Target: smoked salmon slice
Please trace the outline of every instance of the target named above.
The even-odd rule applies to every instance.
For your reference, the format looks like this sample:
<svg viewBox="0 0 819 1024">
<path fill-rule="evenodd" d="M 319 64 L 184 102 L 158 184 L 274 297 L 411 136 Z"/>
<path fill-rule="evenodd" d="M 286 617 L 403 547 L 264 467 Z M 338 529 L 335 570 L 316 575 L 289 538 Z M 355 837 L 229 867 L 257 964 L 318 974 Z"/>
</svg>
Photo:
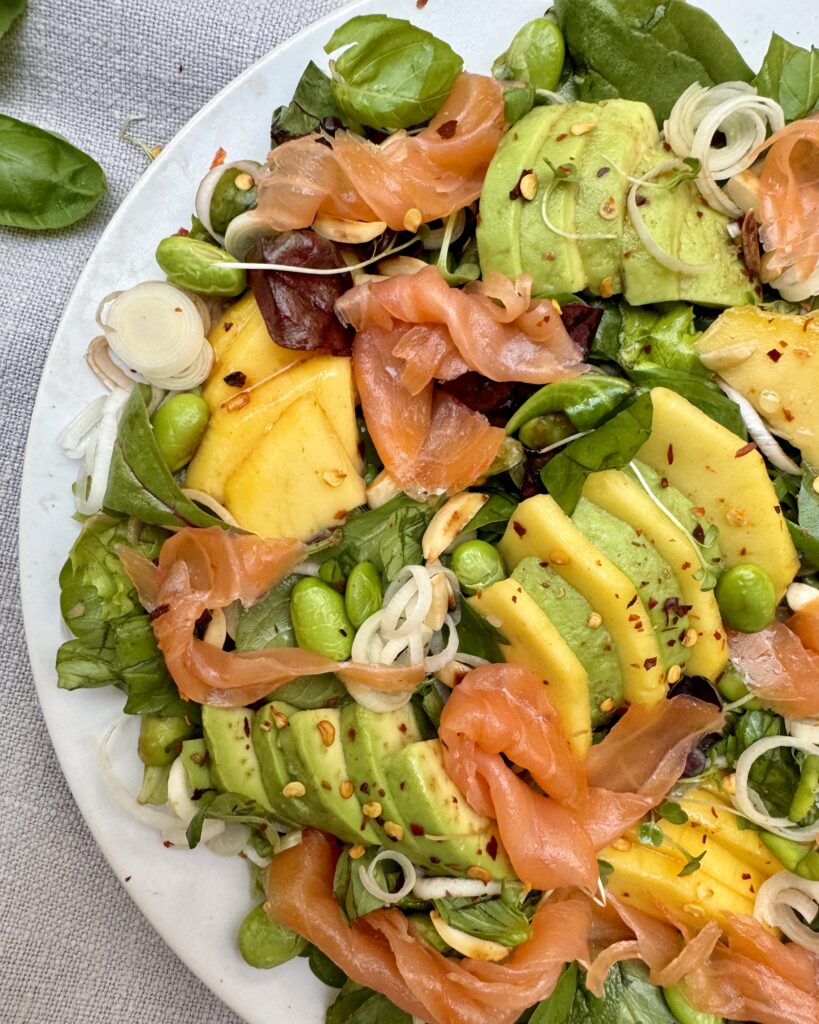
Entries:
<svg viewBox="0 0 819 1024">
<path fill-rule="evenodd" d="M 749 689 L 765 703 L 781 714 L 793 718 L 813 717 L 819 714 L 819 653 L 807 648 L 796 632 L 783 623 L 776 622 L 761 632 L 750 634 L 729 631 L 729 645 L 732 662 L 742 675 Z"/>
<path fill-rule="evenodd" d="M 419 684 L 424 676 L 423 664 L 412 668 L 395 668 L 335 661 L 301 648 L 281 648 L 242 652 L 221 650 L 195 637 L 196 624 L 206 611 L 227 606 L 238 600 L 246 605 L 254 603 L 305 557 L 305 545 L 293 540 L 264 540 L 253 535 L 240 535 L 214 527 L 206 529 L 184 528 L 167 540 L 161 549 L 158 567 L 131 548 L 121 547 L 117 553 L 149 612 L 152 627 L 170 674 L 183 698 L 214 706 L 239 707 L 261 700 L 283 683 L 298 677 L 334 672 L 343 680 L 362 683 L 391 693 Z"/>
<path fill-rule="evenodd" d="M 258 210 L 273 228 L 281 231 L 309 227 L 318 214 L 358 221 L 383 221 L 395 230 L 405 230 L 414 210 L 419 212 L 422 223 L 445 217 L 479 199 L 486 171 L 505 130 L 503 88 L 494 78 L 462 72 L 439 113 L 419 134 L 395 133 L 379 146 L 344 130 L 331 137 L 316 133 L 283 144 L 271 152 L 258 184 Z"/>
<path fill-rule="evenodd" d="M 681 773 L 688 754 L 699 737 L 720 727 L 723 715 L 713 706 L 688 697 L 677 697 L 650 707 L 632 706 L 602 742 L 591 749 L 585 769 L 570 747 L 541 680 L 530 669 L 516 664 L 487 665 L 470 672 L 452 693 L 441 715 L 440 732 L 446 770 L 475 811 L 497 820 L 500 834 L 518 877 L 531 887 L 546 890 L 570 884 L 594 893 L 598 883 L 596 853 L 658 804 Z M 509 767 L 501 754 L 519 768 L 527 770 L 542 792 L 537 792 Z"/>
</svg>

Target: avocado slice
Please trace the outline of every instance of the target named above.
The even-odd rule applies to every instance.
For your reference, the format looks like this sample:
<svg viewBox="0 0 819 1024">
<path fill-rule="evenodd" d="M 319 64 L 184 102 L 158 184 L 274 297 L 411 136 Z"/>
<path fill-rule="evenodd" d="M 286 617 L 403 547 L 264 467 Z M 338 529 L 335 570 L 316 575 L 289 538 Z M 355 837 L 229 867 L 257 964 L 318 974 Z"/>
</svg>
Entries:
<svg viewBox="0 0 819 1024">
<path fill-rule="evenodd" d="M 290 770 L 280 746 L 278 736 L 280 729 L 298 709 L 284 702 L 272 701 L 254 713 L 251 734 L 253 743 L 260 765 L 262 779 L 268 799 L 276 815 L 285 823 L 298 827 L 310 824 L 310 804 L 303 799 L 283 796 L 283 788 L 296 778 Z"/>
<path fill-rule="evenodd" d="M 353 794 L 346 797 L 342 794 L 350 778 L 341 737 L 340 713 L 338 709 L 324 709 L 298 711 L 290 716 L 288 725 L 279 731 L 278 738 L 284 756 L 295 777 L 307 786 L 305 801 L 325 820 L 331 822 L 329 830 L 344 841 L 369 845 L 380 843 L 379 833 L 363 812 L 360 804 Z"/>
<path fill-rule="evenodd" d="M 685 665 L 689 650 L 682 642 L 689 624 L 688 615 L 681 610 L 686 606 L 678 581 L 669 565 L 647 538 L 636 532 L 628 522 L 617 518 L 584 497 L 580 497 L 572 517 L 574 524 L 621 570 L 636 588 L 658 640 L 662 664 L 666 670 L 676 665 Z"/>
<path fill-rule="evenodd" d="M 512 517 L 498 547 L 510 572 L 526 557 L 534 556 L 548 565 L 583 595 L 601 619 L 614 641 L 623 674 L 623 696 L 627 702 L 652 704 L 664 698 L 667 690 L 658 640 L 636 588 L 624 573 L 582 533 L 550 495 L 539 495 L 521 502 Z"/>
<path fill-rule="evenodd" d="M 210 774 L 214 784 L 220 791 L 239 794 L 255 801 L 268 810 L 273 810 L 262 780 L 260 764 L 251 739 L 251 726 L 253 712 L 246 708 L 220 708 L 202 705 L 202 723 L 205 741 L 209 755 Z"/>
<path fill-rule="evenodd" d="M 527 590 L 525 583 L 514 575 L 478 592 L 468 601 L 476 610 L 500 629 L 507 641 L 501 648 L 507 660 L 524 664 L 536 672 L 548 688 L 548 694 L 560 718 L 566 736 L 579 757 L 584 757 L 592 743 L 592 727 L 591 690 L 587 670 L 562 634 L 562 627 L 554 624 L 546 611 Z M 616 668 L 619 673 L 619 662 L 614 657 Z M 537 559 L 526 559 L 536 563 Z"/>
<path fill-rule="evenodd" d="M 477 814 L 469 805 L 446 772 L 439 739 L 410 743 L 384 759 L 384 772 L 388 790 L 393 793 L 409 823 L 410 829 L 424 856 L 424 862 L 439 873 L 465 874 L 469 867 L 482 867 L 495 879 L 516 878 L 514 871 L 502 846 L 494 822 Z M 446 836 L 446 839 L 431 839 L 427 836 Z"/>
<path fill-rule="evenodd" d="M 582 665 L 587 674 L 590 702 L 590 717 L 592 726 L 597 726 L 623 703 L 623 675 L 611 635 L 602 623 L 596 626 L 592 616 L 594 610 L 584 596 L 547 565 L 542 565 L 537 558 L 530 557 L 522 560 L 516 567 L 512 576 L 546 615 Z"/>
<path fill-rule="evenodd" d="M 375 800 L 381 804 L 382 814 L 371 823 L 380 845 L 396 847 L 418 863 L 421 858 L 421 852 L 414 841 L 397 795 L 387 784 L 383 764 L 385 758 L 422 738 L 413 706 L 409 704 L 398 710 L 379 714 L 354 702 L 342 707 L 340 714 L 341 741 L 348 771 L 359 806 Z M 399 842 L 385 832 L 383 826 L 390 821 L 403 829 L 403 836 Z"/>
<path fill-rule="evenodd" d="M 209 765 L 209 754 L 204 738 L 197 738 L 183 741 L 180 756 L 183 764 L 190 789 L 194 792 L 208 790 L 214 788 Z"/>
<path fill-rule="evenodd" d="M 674 516 L 690 532 L 697 528 L 697 523 L 682 495 L 668 485 L 664 490 L 666 501 L 659 499 L 651 487 L 650 477 L 657 477 L 649 468 L 637 466 L 638 470 L 651 491 L 648 495 L 643 486 L 629 473 L 617 470 L 608 470 L 592 474 L 587 478 L 583 492 L 585 497 L 629 525 L 663 557 L 673 571 L 680 589 L 683 603 L 691 609 L 688 614 L 689 624 L 697 630 L 698 638 L 696 645 L 685 649 L 688 653 L 686 671 L 691 675 L 699 675 L 715 681 L 723 671 L 728 659 L 728 648 L 714 591 L 701 589 L 702 570 L 700 558 L 706 559 L 706 554 L 698 551 L 692 538 L 680 529 L 658 505 L 668 507 L 670 501 L 683 508 L 683 516 Z"/>
</svg>

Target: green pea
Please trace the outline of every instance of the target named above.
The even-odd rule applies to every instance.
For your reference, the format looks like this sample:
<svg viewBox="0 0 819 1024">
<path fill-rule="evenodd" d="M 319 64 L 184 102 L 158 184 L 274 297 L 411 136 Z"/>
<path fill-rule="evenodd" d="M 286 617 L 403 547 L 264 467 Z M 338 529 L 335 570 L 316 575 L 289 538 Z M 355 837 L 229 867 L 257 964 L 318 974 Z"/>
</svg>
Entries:
<svg viewBox="0 0 819 1024">
<path fill-rule="evenodd" d="M 351 653 L 355 630 L 347 614 L 344 596 L 322 580 L 314 577 L 307 577 L 298 581 L 291 592 L 290 607 L 291 620 L 298 646 L 339 661 L 347 660 Z"/>
<path fill-rule="evenodd" d="M 245 917 L 238 931 L 238 945 L 241 955 L 250 966 L 262 969 L 269 969 L 280 965 L 301 954 L 307 944 L 306 940 L 291 930 L 271 921 L 265 912 L 264 905 L 260 904 Z"/>
<path fill-rule="evenodd" d="M 758 632 L 770 625 L 774 618 L 777 602 L 773 583 L 767 572 L 760 567 L 751 563 L 742 563 L 729 568 L 720 578 L 716 587 L 716 595 L 722 617 L 727 625 L 741 632 L 750 633 Z"/>
<path fill-rule="evenodd" d="M 819 785 L 819 755 L 808 755 L 802 765 L 799 783 L 794 793 L 789 811 L 789 820 L 795 823 L 802 821 L 814 806 Z"/>
<path fill-rule="evenodd" d="M 152 418 L 152 423 L 155 440 L 164 459 L 171 471 L 175 472 L 188 463 L 193 456 L 201 440 L 210 418 L 210 409 L 207 402 L 201 396 L 188 392 L 182 392 L 174 395 L 158 407 Z"/>
<path fill-rule="evenodd" d="M 536 89 L 553 91 L 559 83 L 565 58 L 565 45 L 562 33 L 554 20 L 548 17 L 540 17 L 524 25 L 515 36 L 506 53 L 496 60 L 493 66 L 493 74 L 500 78 L 524 81 Z"/>
<path fill-rule="evenodd" d="M 372 562 L 361 562 L 354 567 L 348 578 L 344 597 L 347 614 L 354 627 L 359 628 L 364 621 L 381 608 L 383 593 L 380 574 Z"/>
<path fill-rule="evenodd" d="M 168 799 L 168 781 L 170 770 L 170 765 L 157 766 L 145 765 L 143 771 L 143 779 L 141 789 L 137 799 L 140 804 L 164 805 Z"/>
<path fill-rule="evenodd" d="M 510 470 L 524 461 L 525 455 L 522 443 L 513 437 L 505 437 L 501 443 L 494 459 L 487 472 L 487 476 L 492 476 Z"/>
<path fill-rule="evenodd" d="M 796 866 L 794 870 L 798 876 L 814 881 L 819 881 L 819 851 L 814 850 L 802 858 Z"/>
<path fill-rule="evenodd" d="M 479 589 L 484 589 L 506 577 L 505 567 L 500 555 L 492 545 L 482 540 L 470 540 L 459 544 L 452 553 L 451 568 L 455 573 L 464 592 L 472 595 Z"/>
<path fill-rule="evenodd" d="M 717 683 L 717 688 L 721 696 L 729 703 L 733 703 L 748 696 L 748 689 L 741 677 L 735 671 L 728 669 L 723 674 Z M 757 698 L 753 698 L 742 705 L 744 710 L 758 710 L 763 706 Z"/>
<path fill-rule="evenodd" d="M 211 243 L 187 236 L 174 235 L 164 239 L 159 243 L 155 255 L 156 260 L 170 282 L 180 287 L 203 294 L 228 297 L 238 295 L 247 289 L 247 278 L 244 269 L 229 268 L 225 265 L 235 261 L 231 254 Z"/>
<path fill-rule="evenodd" d="M 687 1001 L 677 986 L 663 988 L 663 993 L 668 1007 L 672 1014 L 680 1024 L 723 1024 L 724 1018 L 714 1015 L 697 1011 Z"/>
<path fill-rule="evenodd" d="M 171 764 L 181 752 L 182 741 L 193 736 L 197 730 L 183 718 L 170 717 L 164 718 L 154 715 L 147 715 L 142 718 L 138 743 L 138 752 L 144 766 L 163 767 Z"/>
<path fill-rule="evenodd" d="M 559 442 L 578 432 L 569 418 L 563 413 L 551 413 L 535 417 L 521 427 L 519 433 L 520 440 L 526 447 L 538 450 Z"/>
<path fill-rule="evenodd" d="M 765 830 L 760 830 L 759 835 L 762 842 L 774 855 L 777 859 L 787 870 L 795 871 L 800 862 L 805 858 L 807 847 L 803 844 L 776 835 Z"/>
<path fill-rule="evenodd" d="M 256 206 L 256 186 L 254 181 L 248 188 L 239 188 L 236 183 L 238 177 L 240 184 L 247 184 L 247 179 L 252 176 L 238 168 L 229 168 L 220 177 L 212 195 L 209 212 L 213 230 L 218 234 L 223 235 L 234 218 Z"/>
</svg>

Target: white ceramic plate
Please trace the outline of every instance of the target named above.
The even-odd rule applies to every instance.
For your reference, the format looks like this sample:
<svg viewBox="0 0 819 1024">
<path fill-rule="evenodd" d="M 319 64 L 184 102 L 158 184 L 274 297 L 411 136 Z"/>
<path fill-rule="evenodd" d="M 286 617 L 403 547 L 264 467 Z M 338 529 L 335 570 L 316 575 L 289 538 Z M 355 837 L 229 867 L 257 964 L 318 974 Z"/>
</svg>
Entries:
<svg viewBox="0 0 819 1024">
<path fill-rule="evenodd" d="M 315 980 L 302 959 L 274 971 L 257 971 L 244 964 L 235 947 L 235 929 L 249 908 L 247 867 L 237 859 L 220 859 L 203 848 L 191 852 L 165 851 L 155 833 L 130 819 L 113 801 L 98 776 L 94 755 L 101 735 L 122 709 L 119 691 L 66 692 L 58 690 L 53 666 L 56 649 L 67 636 L 60 620 L 57 575 L 77 532 L 70 493 L 76 467 L 60 456 L 56 433 L 100 389 L 82 359 L 88 341 L 95 333 L 94 310 L 103 295 L 159 274 L 152 254 L 158 241 L 188 221 L 197 185 L 221 145 L 231 158 L 264 158 L 272 109 L 288 100 L 301 73 L 310 58 L 325 67 L 322 47 L 334 29 L 353 13 L 384 12 L 413 20 L 455 45 L 470 70 L 486 72 L 517 27 L 544 10 L 545 0 L 432 0 L 420 11 L 413 0 L 364 0 L 337 11 L 259 61 L 205 106 L 178 135 L 143 176 L 113 218 L 88 263 L 67 306 L 46 364 L 32 419 L 22 485 L 20 553 L 24 618 L 35 683 L 56 752 L 81 812 L 118 878 L 130 877 L 128 891 L 171 948 L 218 995 L 249 1024 L 269 1024 L 271 1005 L 277 1008 L 276 1019 L 320 1024 L 330 992 Z M 753 66 L 761 61 L 771 29 L 804 45 L 819 40 L 819 12 L 807 10 L 803 0 L 784 0 L 773 10 L 768 0 L 700 0 L 700 4 L 717 16 Z M 135 751 L 135 732 L 124 732 L 121 741 Z M 138 785 L 138 762 L 133 754 L 131 783 Z"/>
</svg>

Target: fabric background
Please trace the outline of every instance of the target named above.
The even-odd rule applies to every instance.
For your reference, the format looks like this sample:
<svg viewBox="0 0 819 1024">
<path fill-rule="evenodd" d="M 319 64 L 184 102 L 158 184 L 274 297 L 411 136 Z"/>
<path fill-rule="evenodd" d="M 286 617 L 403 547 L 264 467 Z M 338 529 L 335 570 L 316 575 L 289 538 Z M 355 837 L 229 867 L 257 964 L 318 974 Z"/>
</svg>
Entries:
<svg viewBox="0 0 819 1024">
<path fill-rule="evenodd" d="M 0 227 L 0 444 L 0 662 L 3 684 L 0 693 L 0 1020 L 5 1024 L 238 1024 L 238 1019 L 187 970 L 145 921 L 103 859 L 78 812 L 60 771 L 37 703 L 23 638 L 16 557 L 19 486 L 29 418 L 43 363 L 62 309 L 102 230 L 146 166 L 142 152 L 117 138 L 125 118 L 141 112 L 148 116 L 135 130 L 151 144 L 167 142 L 209 98 L 265 52 L 341 3 L 336 0 L 29 0 L 30 10 L 0 43 L 0 111 L 65 135 L 96 158 L 106 171 L 110 192 L 99 208 L 80 225 L 61 232 L 25 233 Z"/>
</svg>

